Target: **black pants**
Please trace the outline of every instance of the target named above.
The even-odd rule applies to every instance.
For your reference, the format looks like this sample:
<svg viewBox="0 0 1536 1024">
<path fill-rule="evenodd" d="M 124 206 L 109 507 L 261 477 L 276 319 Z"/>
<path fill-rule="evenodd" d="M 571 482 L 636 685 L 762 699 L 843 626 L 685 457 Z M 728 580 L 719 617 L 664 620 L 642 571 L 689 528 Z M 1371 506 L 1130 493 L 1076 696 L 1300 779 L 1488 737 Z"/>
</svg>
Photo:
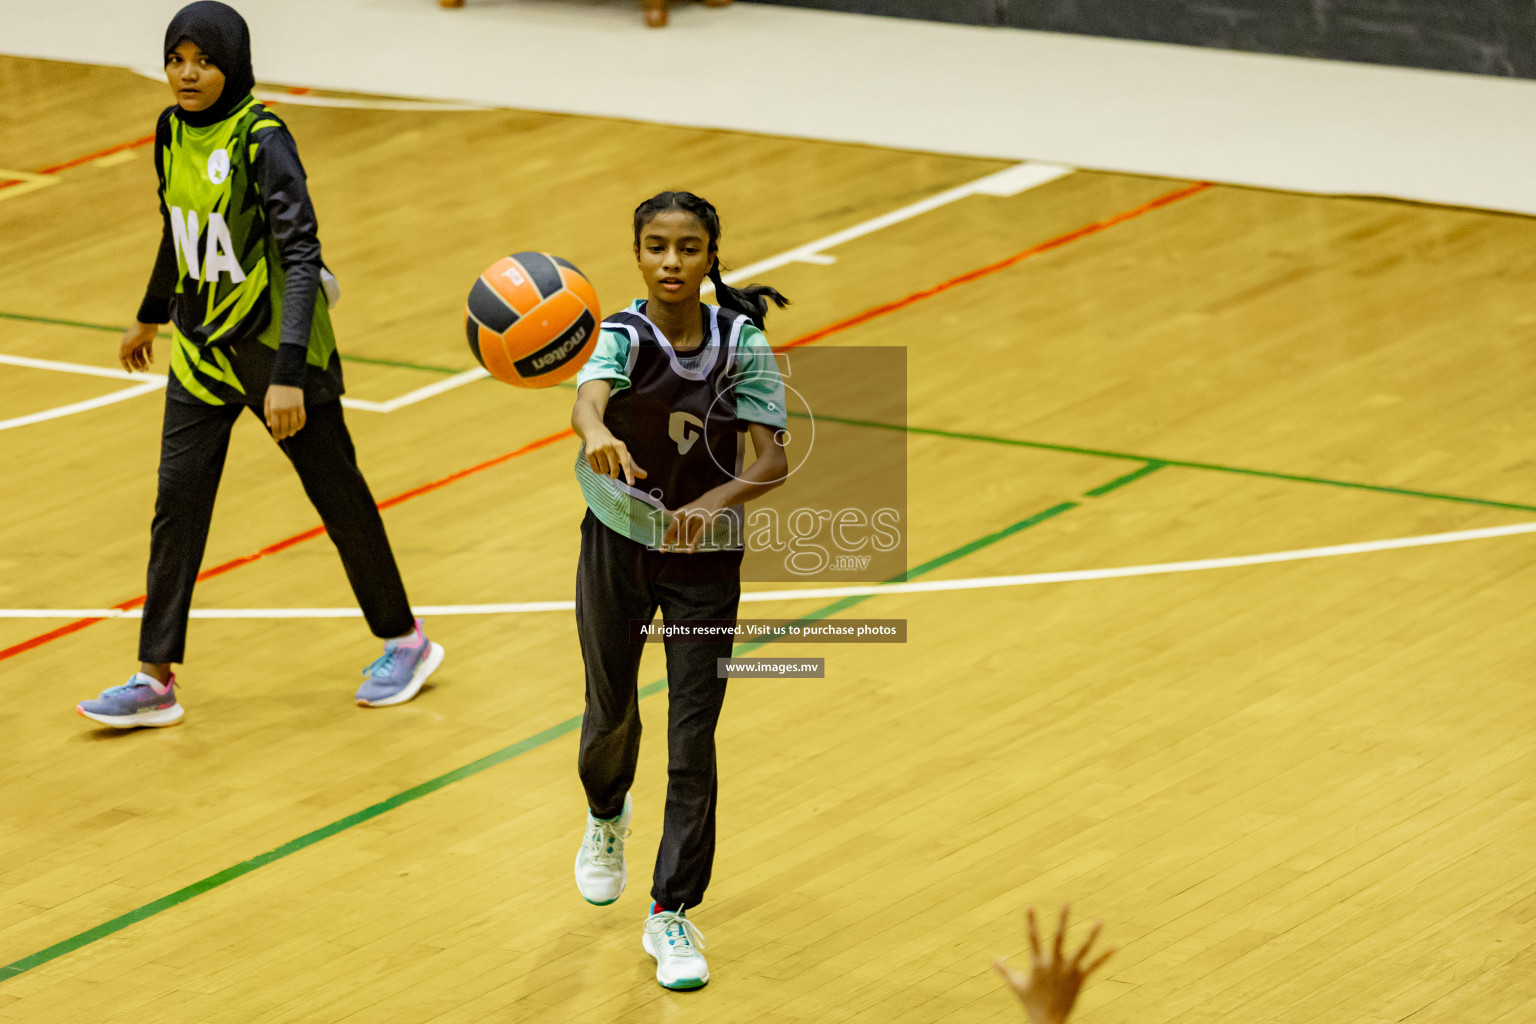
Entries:
<svg viewBox="0 0 1536 1024">
<path fill-rule="evenodd" d="M 139 657 L 150 664 L 183 662 L 189 607 L 203 555 L 232 426 L 246 405 L 216 405 L 166 398 L 162 445 Z M 307 406 L 305 427 L 280 443 L 337 547 L 356 598 L 374 634 L 381 637 L 403 636 L 414 627 L 412 612 L 377 508 L 359 468 L 339 401 Z M 262 419 L 262 411 L 251 406 L 252 413 Z"/>
<path fill-rule="evenodd" d="M 631 642 L 630 619 L 651 621 L 659 607 L 665 619 L 736 619 L 740 590 L 741 552 L 682 554 L 655 552 L 605 526 L 589 511 L 581 524 L 582 538 L 577 577 L 576 618 L 586 677 L 586 704 L 580 739 L 578 769 L 592 813 L 599 818 L 618 815 L 635 776 L 641 732 L 636 685 L 643 645 Z M 690 643 L 668 640 L 665 645 L 668 683 L 668 782 L 663 831 L 653 879 L 652 899 L 670 911 L 699 904 L 709 883 L 714 853 L 717 782 L 714 734 L 727 684 L 717 677 L 716 658 L 731 657 L 732 641 Z"/>
</svg>

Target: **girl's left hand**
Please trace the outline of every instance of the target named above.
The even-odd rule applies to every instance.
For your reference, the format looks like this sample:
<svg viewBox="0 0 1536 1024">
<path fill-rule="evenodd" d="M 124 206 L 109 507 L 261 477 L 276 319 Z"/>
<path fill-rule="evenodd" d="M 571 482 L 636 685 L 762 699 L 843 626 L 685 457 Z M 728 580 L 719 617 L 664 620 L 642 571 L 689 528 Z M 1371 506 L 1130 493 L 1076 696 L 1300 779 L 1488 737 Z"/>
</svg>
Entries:
<svg viewBox="0 0 1536 1024">
<path fill-rule="evenodd" d="M 709 537 L 708 526 L 712 523 L 715 516 L 721 512 L 722 507 L 706 495 L 674 511 L 659 550 L 672 552 L 695 553 L 699 544 Z"/>
<path fill-rule="evenodd" d="M 265 422 L 274 439 L 280 442 L 298 432 L 306 423 L 303 388 L 290 386 L 274 385 L 268 387 L 264 401 Z"/>
</svg>

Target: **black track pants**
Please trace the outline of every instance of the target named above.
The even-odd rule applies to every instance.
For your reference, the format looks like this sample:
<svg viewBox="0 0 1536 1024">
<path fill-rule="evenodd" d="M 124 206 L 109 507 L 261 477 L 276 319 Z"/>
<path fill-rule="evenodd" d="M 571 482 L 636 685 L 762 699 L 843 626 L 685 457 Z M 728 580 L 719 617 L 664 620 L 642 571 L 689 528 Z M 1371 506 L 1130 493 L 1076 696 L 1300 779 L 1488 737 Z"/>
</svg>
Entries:
<svg viewBox="0 0 1536 1024">
<path fill-rule="evenodd" d="M 736 619 L 740 590 L 740 552 L 681 554 L 656 552 L 610 529 L 588 512 L 581 525 L 582 537 L 577 576 L 576 617 L 586 676 L 586 705 L 581 730 L 578 769 L 592 812 L 600 818 L 618 815 L 635 776 L 641 732 L 637 693 L 638 673 L 643 644 L 631 643 L 630 619 L 651 621 L 659 607 L 665 619 Z M 653 879 L 652 899 L 671 910 L 698 905 L 709 883 L 714 853 L 717 783 L 714 735 L 727 684 L 717 677 L 716 659 L 732 656 L 732 641 L 690 643 L 666 641 L 668 689 L 668 782 L 663 831 Z"/>
<path fill-rule="evenodd" d="M 139 657 L 150 664 L 183 662 L 189 607 L 205 547 L 232 426 L 245 406 L 182 401 L 166 398 L 156 502 Z M 356 598 L 374 635 L 382 637 L 402 636 L 413 628 L 413 617 L 378 509 L 360 470 L 339 402 L 333 401 L 306 407 L 306 426 L 281 444 L 338 550 Z M 261 410 L 251 407 L 252 413 L 262 419 Z"/>
</svg>

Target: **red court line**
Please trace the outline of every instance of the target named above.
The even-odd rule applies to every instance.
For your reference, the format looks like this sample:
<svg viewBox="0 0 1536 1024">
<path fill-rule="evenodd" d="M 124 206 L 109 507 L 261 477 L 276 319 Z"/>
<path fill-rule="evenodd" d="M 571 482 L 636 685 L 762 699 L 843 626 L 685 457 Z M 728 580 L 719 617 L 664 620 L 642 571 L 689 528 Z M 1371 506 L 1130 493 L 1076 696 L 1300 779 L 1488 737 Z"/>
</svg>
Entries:
<svg viewBox="0 0 1536 1024">
<path fill-rule="evenodd" d="M 452 483 L 573 436 L 575 430 L 567 429 L 528 443 L 516 449 L 444 477 L 393 496 L 377 504 L 383 510 L 446 486 Z M 324 526 L 317 526 L 266 546 L 251 554 L 239 557 L 200 572 L 196 578 L 200 582 L 223 574 L 322 535 L 326 532 Z M 26 640 L 0 651 L 0 662 L 105 620 L 101 618 L 83 618 Z M 147 598 L 144 594 L 111 606 L 116 609 L 128 610 L 141 606 Z"/>
<path fill-rule="evenodd" d="M 27 640 L 0 651 L 0 660 L 4 660 L 81 630 L 104 620 L 100 618 L 89 618 L 78 620 Z"/>
<path fill-rule="evenodd" d="M 966 283 L 971 282 L 1008 268 L 1030 258 L 1100 232 L 1211 188 L 1213 183 L 1199 182 L 1166 194 L 1144 204 L 1036 245 L 995 263 L 973 270 L 901 299 L 875 307 L 774 348 L 779 352 L 814 343 L 826 337 L 896 311 Z"/>
<path fill-rule="evenodd" d="M 53 175 L 119 152 L 141 148 L 154 143 L 154 134 L 120 144 L 33 172 L 40 175 Z M 23 179 L 0 179 L 0 189 L 22 183 Z M 306 88 L 294 88 L 287 90 L 290 94 L 299 96 L 308 94 L 313 90 Z M 268 107 L 277 104 L 277 100 L 268 99 L 262 102 Z"/>
<path fill-rule="evenodd" d="M 119 152 L 141 148 L 154 142 L 156 136 L 152 134 L 147 136 L 111 147 L 59 164 L 37 171 L 38 174 L 56 174 L 61 172 Z"/>
<path fill-rule="evenodd" d="M 33 172 L 42 175 L 53 175 L 119 152 L 141 148 L 154 143 L 155 135 L 151 135 L 120 144 Z M 313 91 L 308 88 L 289 88 L 287 93 L 297 96 L 306 95 Z M 22 179 L 0 179 L 0 188 L 21 183 Z M 262 102 L 267 106 L 274 105 L 280 101 L 269 99 Z"/>
<path fill-rule="evenodd" d="M 1036 245 L 995 263 L 976 269 L 904 298 L 871 309 L 775 348 L 779 352 L 811 344 L 831 335 L 896 311 L 961 285 L 1003 270 L 1029 258 L 1103 231 L 1211 188 L 1213 183 L 1199 182 L 1166 194 L 1141 205 Z M 382 510 L 438 489 L 463 478 L 574 435 L 569 428 L 477 465 L 387 499 L 377 506 Z M 323 534 L 324 527 L 316 527 L 268 546 L 251 555 L 241 557 L 204 571 L 197 577 L 199 581 L 219 575 Z M 105 620 L 98 618 L 78 620 L 0 651 L 2 661 Z M 139 606 L 146 599 L 142 595 L 112 607 L 126 610 Z M 107 154 L 101 153 L 73 162 L 80 163 Z M 116 148 L 128 148 L 145 140 Z"/>
<path fill-rule="evenodd" d="M 120 144 L 33 172 L 42 175 L 54 175 L 70 169 L 119 152 L 136 149 L 153 143 L 156 136 L 152 135 Z M 21 179 L 0 181 L 0 189 L 20 183 Z"/>
<path fill-rule="evenodd" d="M 40 175 L 53 175 L 119 152 L 141 148 L 154 143 L 155 135 L 151 135 L 120 144 L 33 172 Z M 0 189 L 22 183 L 22 179 L 0 179 Z M 293 95 L 306 95 L 313 90 L 306 88 L 292 88 L 287 91 Z M 262 102 L 267 106 L 275 105 L 278 101 L 269 99 Z"/>
</svg>

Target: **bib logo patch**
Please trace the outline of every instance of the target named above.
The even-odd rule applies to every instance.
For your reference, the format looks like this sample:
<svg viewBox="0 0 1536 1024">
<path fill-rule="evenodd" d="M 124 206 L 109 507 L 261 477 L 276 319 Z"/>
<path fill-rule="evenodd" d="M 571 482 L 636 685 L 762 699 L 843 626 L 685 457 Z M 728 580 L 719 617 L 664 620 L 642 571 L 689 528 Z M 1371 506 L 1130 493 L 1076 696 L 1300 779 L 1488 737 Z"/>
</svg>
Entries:
<svg viewBox="0 0 1536 1024">
<path fill-rule="evenodd" d="M 683 411 L 674 411 L 669 420 L 669 435 L 677 444 L 679 455 L 686 455 L 702 434 L 703 422 L 691 414 Z"/>
<path fill-rule="evenodd" d="M 210 154 L 207 164 L 207 179 L 214 184 L 221 184 L 228 179 L 230 172 L 230 161 L 228 151 L 222 148 L 214 151 Z"/>
</svg>

